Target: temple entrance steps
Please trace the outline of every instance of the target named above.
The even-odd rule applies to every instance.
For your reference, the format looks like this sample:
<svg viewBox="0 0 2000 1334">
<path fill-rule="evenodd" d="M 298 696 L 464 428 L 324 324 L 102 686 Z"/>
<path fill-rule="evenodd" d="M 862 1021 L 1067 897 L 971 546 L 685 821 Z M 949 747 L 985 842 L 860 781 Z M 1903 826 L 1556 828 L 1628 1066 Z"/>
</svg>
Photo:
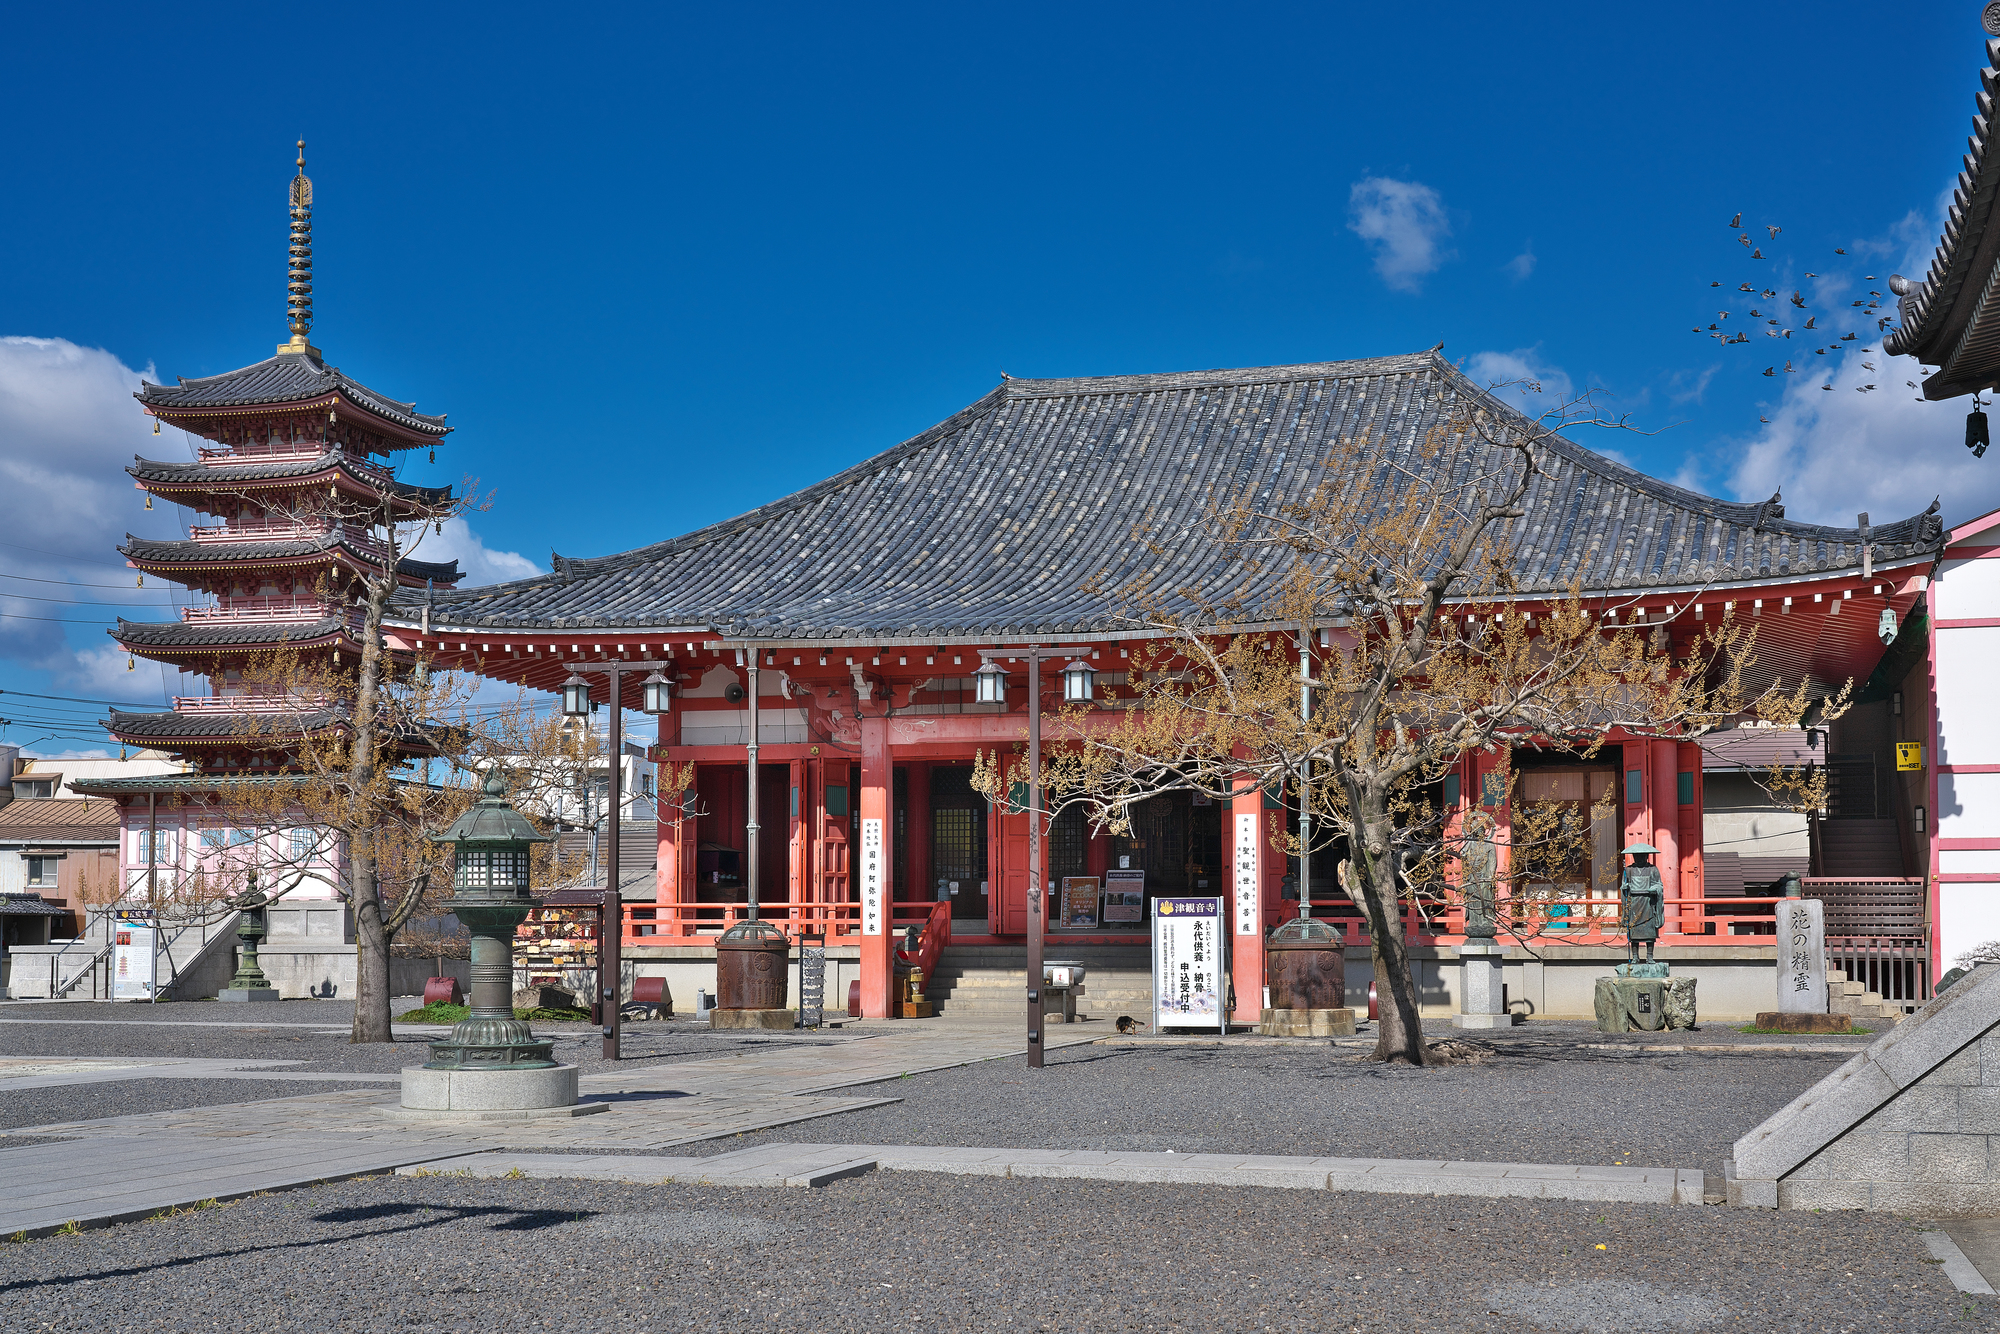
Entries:
<svg viewBox="0 0 2000 1334">
<path fill-rule="evenodd" d="M 1906 1013 L 1901 1003 L 1885 1000 L 1878 992 L 1867 989 L 1865 982 L 1849 980 L 1843 969 L 1828 969 L 1828 1013 L 1849 1015 L 1853 1021 L 1869 1020 L 1884 1025 L 1892 1025 L 1902 1020 Z"/>
<path fill-rule="evenodd" d="M 1904 876 L 1903 857 L 1895 819 L 1834 818 L 1822 821 L 1819 832 L 1822 866 L 1821 875 L 1825 877 L 1886 878 Z"/>
<path fill-rule="evenodd" d="M 951 945 L 944 950 L 925 989 L 938 1014 L 961 1019 L 1011 1019 L 1025 1015 L 1025 945 Z M 1077 946 L 1052 936 L 1044 946 L 1046 961 L 1076 961 L 1086 966 L 1085 993 L 1076 1001 L 1077 1014 L 1110 1020 L 1126 1014 L 1145 1021 L 1151 1001 L 1151 952 L 1146 945 L 1114 946 Z"/>
</svg>

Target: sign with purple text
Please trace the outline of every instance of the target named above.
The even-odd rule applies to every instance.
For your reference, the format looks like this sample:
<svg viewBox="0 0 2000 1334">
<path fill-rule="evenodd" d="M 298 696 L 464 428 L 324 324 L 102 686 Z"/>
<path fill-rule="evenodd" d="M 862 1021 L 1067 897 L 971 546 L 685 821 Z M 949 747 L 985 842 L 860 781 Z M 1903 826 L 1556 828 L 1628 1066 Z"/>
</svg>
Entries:
<svg viewBox="0 0 2000 1334">
<path fill-rule="evenodd" d="M 1226 901 L 1222 897 L 1160 898 L 1153 900 L 1153 956 L 1154 1028 L 1213 1028 L 1227 1032 L 1226 981 L 1227 927 L 1224 917 Z"/>
<path fill-rule="evenodd" d="M 860 909 L 862 934 L 882 936 L 884 930 L 884 901 L 885 873 L 883 820 L 864 818 L 861 822 Z"/>
</svg>

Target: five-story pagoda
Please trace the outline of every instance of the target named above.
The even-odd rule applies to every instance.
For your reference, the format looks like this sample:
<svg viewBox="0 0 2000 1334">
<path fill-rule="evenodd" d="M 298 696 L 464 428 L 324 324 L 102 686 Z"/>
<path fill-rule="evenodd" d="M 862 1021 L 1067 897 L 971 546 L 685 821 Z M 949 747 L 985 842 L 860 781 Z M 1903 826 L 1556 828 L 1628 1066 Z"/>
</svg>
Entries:
<svg viewBox="0 0 2000 1334">
<path fill-rule="evenodd" d="M 181 584 L 211 600 L 164 624 L 120 621 L 113 635 L 129 655 L 163 661 L 209 680 L 208 693 L 177 698 L 171 713 L 113 713 L 107 727 L 121 743 L 182 753 L 204 772 L 241 773 L 283 765 L 283 755 L 266 746 L 244 747 L 243 715 L 271 707 L 296 708 L 297 701 L 267 698 L 249 670 L 252 660 L 282 647 L 321 667 L 353 669 L 361 650 L 356 592 L 360 579 L 386 573 L 395 526 L 446 515 L 456 500 L 448 489 L 400 483 L 385 463 L 412 449 L 431 449 L 449 430 L 443 415 L 428 416 L 346 378 L 311 342 L 311 181 L 304 174 L 303 142 L 290 191 L 289 339 L 271 358 L 235 371 L 167 386 L 144 383 L 136 396 L 148 414 L 203 441 L 195 461 L 138 460 L 127 469 L 141 489 L 195 512 L 185 541 L 133 538 L 120 549 L 134 569 Z M 402 586 L 451 585 L 460 577 L 456 564 L 397 558 L 396 577 Z"/>
</svg>

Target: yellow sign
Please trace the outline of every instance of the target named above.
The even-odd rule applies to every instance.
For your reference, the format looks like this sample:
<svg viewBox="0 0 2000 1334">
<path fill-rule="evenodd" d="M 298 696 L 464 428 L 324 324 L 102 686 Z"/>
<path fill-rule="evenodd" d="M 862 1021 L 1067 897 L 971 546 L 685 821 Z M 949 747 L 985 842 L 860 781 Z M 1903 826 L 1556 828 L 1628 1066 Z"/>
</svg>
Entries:
<svg viewBox="0 0 2000 1334">
<path fill-rule="evenodd" d="M 1923 743 L 1917 742 L 1897 742 L 1896 746 L 1897 766 L 1898 771 L 1919 771 L 1924 768 Z"/>
</svg>

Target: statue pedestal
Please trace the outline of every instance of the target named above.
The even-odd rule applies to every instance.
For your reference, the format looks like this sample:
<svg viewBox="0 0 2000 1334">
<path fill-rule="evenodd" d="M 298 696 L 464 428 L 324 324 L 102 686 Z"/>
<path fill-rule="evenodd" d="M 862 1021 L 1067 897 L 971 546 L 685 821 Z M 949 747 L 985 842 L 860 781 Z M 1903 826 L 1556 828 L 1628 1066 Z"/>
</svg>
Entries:
<svg viewBox="0 0 2000 1334">
<path fill-rule="evenodd" d="M 1655 1032 L 1668 1029 L 1689 1030 L 1696 1028 L 1695 978 L 1667 978 L 1664 964 L 1639 964 L 1638 969 L 1661 969 L 1661 976 L 1644 975 L 1597 978 L 1594 1001 L 1597 1030 L 1614 1035 L 1636 1031 Z"/>
<path fill-rule="evenodd" d="M 1461 1012 L 1453 1016 L 1454 1026 L 1461 1029 L 1489 1029 L 1509 1027 L 1519 1020 L 1506 1008 L 1503 980 L 1504 946 L 1488 942 L 1469 942 L 1459 947 L 1461 974 Z"/>
<path fill-rule="evenodd" d="M 252 1002 L 277 1001 L 281 999 L 279 991 L 275 988 L 263 987 L 246 988 L 242 987 L 233 987 L 220 991 L 217 995 L 218 1001 L 233 1002 Z"/>
<path fill-rule="evenodd" d="M 1262 1008 L 1257 1030 L 1261 1035 L 1279 1037 L 1337 1037 L 1354 1036 L 1356 1032 L 1356 1012 L 1351 1007 L 1303 1009 Z"/>
<path fill-rule="evenodd" d="M 402 1072 L 402 1094 L 398 1108 L 386 1109 L 388 1115 L 404 1120 L 453 1118 L 495 1120 L 509 1120 L 590 1115 L 608 1110 L 608 1104 L 578 1102 L 577 1067 L 570 1065 L 502 1069 L 439 1069 L 428 1067 L 405 1067 Z"/>
</svg>

